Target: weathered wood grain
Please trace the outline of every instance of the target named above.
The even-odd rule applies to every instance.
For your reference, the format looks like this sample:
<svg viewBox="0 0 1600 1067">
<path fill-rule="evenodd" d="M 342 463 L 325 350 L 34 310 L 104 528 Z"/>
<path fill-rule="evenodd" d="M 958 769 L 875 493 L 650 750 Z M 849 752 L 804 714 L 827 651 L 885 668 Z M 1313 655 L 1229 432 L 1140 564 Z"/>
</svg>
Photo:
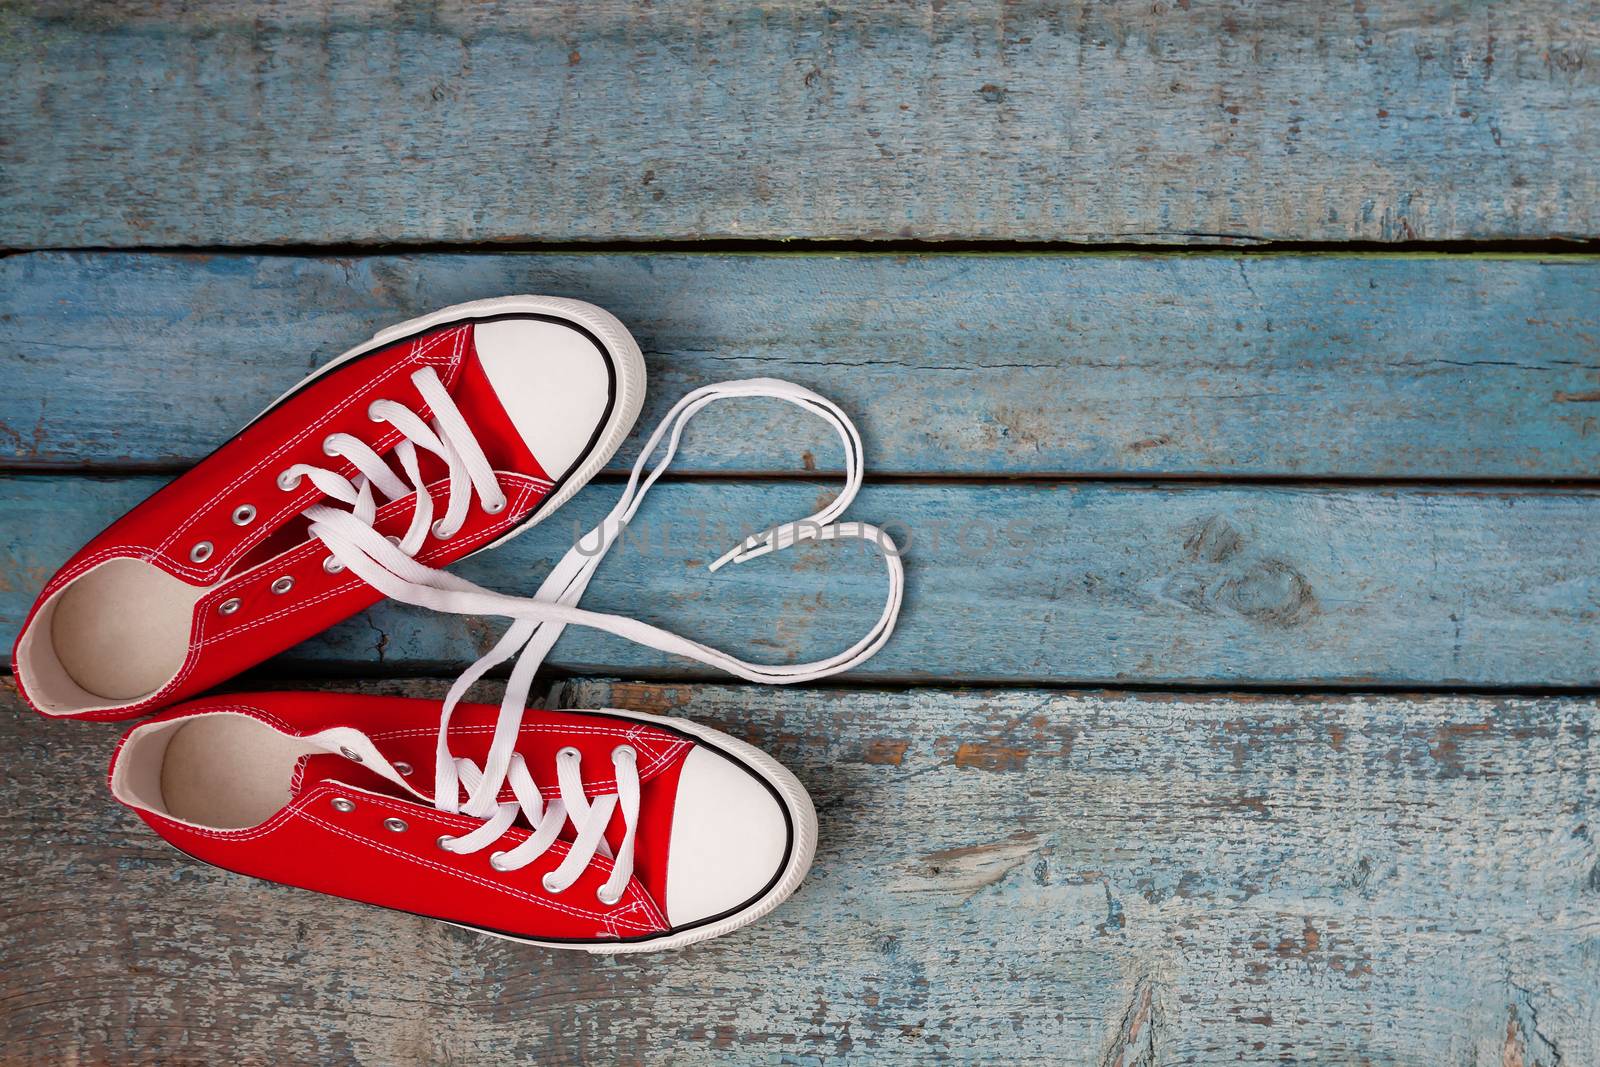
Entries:
<svg viewBox="0 0 1600 1067">
<path fill-rule="evenodd" d="M 857 676 L 893 680 L 1532 686 L 1600 686 L 1600 492 L 1090 485 L 868 485 L 849 515 L 886 525 L 907 547 L 908 596 L 896 636 Z M 858 544 L 813 545 L 707 575 L 703 566 L 748 532 L 807 514 L 834 491 L 827 483 L 693 481 L 660 485 L 591 587 L 585 606 L 636 615 L 749 657 L 781 662 L 832 654 L 855 640 L 882 609 L 882 564 Z M 153 477 L 14 476 L 0 479 L 0 642 L 8 647 L 37 590 L 70 552 L 160 483 Z M 459 664 L 476 656 L 499 631 L 496 624 L 385 605 L 334 628 L 290 655 L 294 667 L 418 670 Z M 596 485 L 524 537 L 459 565 L 460 573 L 498 589 L 532 592 L 557 558 L 612 505 L 618 487 Z M 577 673 L 664 671 L 671 677 L 705 677 L 700 668 L 606 636 L 574 629 L 557 646 L 551 663 Z"/>
<path fill-rule="evenodd" d="M 548 292 L 594 300 L 621 315 L 645 347 L 652 381 L 639 432 L 612 467 L 625 465 L 670 404 L 692 387 L 731 377 L 778 374 L 814 387 L 843 403 L 864 429 L 872 473 L 1015 475 L 1136 473 L 1508 478 L 1595 477 L 1600 461 L 1600 258 L 1272 256 L 1020 256 L 439 255 L 348 259 L 35 254 L 0 260 L 0 466 L 181 466 L 203 456 L 301 376 L 383 326 L 456 302 L 510 292 Z M 743 402 L 710 410 L 697 421 L 679 470 L 799 473 L 840 463 L 825 427 L 772 402 Z"/>
<path fill-rule="evenodd" d="M 117 728 L 40 721 L 0 688 L 0 746 L 6 753 L 0 809 L 0 1043 L 7 1063 L 109 1062 L 210 1063 L 861 1063 L 1182 1064 L 1311 1062 L 1563 1067 L 1600 1061 L 1594 955 L 1600 908 L 1594 813 L 1600 800 L 1599 706 L 1589 699 L 1171 697 L 1014 691 L 814 692 L 579 683 L 561 696 L 569 706 L 616 705 L 692 717 L 754 741 L 793 769 L 814 795 L 822 823 L 816 867 L 796 896 L 760 925 L 681 953 L 605 960 L 531 949 L 202 867 L 167 848 L 106 796 L 102 775 Z M 384 686 L 437 695 L 443 681 Z"/>
<path fill-rule="evenodd" d="M 802 0 L 527 5 L 450 0 L 418 7 L 359 0 L 330 5 L 232 0 L 197 5 L 155 1 L 103 10 L 59 1 L 7 5 L 0 14 L 0 63 L 13 96 L 0 116 L 0 244 L 16 247 L 255 244 L 273 242 L 750 237 L 1031 239 L 1179 243 L 1261 239 L 1338 241 L 1590 236 L 1600 233 L 1599 11 L 1591 1 L 1523 0 L 1510 4 L 1138 3 L 1058 2 L 822 5 Z"/>
</svg>

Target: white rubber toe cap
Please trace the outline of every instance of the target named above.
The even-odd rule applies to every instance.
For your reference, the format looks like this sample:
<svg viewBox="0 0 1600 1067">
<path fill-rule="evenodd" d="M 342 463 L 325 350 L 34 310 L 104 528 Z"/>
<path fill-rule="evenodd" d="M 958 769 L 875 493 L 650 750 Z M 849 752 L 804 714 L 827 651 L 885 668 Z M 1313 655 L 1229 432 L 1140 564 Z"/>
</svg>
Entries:
<svg viewBox="0 0 1600 1067">
<path fill-rule="evenodd" d="M 769 885 L 783 868 L 790 845 L 790 827 L 779 801 L 768 788 L 749 771 L 708 747 L 697 746 L 686 757 L 677 789 L 666 877 L 666 910 L 669 923 L 676 928 L 727 912 L 749 902 Z"/>
<path fill-rule="evenodd" d="M 600 348 L 581 331 L 560 323 L 533 318 L 515 317 L 477 323 L 474 328 L 475 347 L 481 364 L 504 409 L 531 452 L 552 479 L 560 479 L 585 452 L 606 414 L 613 383 L 607 360 Z"/>
</svg>

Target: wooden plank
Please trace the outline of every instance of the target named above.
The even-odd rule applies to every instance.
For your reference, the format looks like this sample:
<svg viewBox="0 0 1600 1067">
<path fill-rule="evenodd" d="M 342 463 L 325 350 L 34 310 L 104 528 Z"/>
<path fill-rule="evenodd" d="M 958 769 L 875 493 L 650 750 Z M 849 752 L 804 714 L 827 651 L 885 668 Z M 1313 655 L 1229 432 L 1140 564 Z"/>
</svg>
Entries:
<svg viewBox="0 0 1600 1067">
<path fill-rule="evenodd" d="M 837 1059 L 877 1063 L 1174 1064 L 1317 1062 L 1547 1067 L 1600 1062 L 1600 1013 L 1592 956 L 1600 909 L 1593 811 L 1600 795 L 1594 700 L 1356 697 L 1323 700 L 1005 691 L 818 692 L 580 683 L 564 692 L 565 704 L 658 710 L 711 723 L 762 746 L 795 771 L 817 800 L 822 826 L 815 868 L 796 896 L 764 922 L 685 952 L 604 960 L 526 948 L 411 917 L 338 902 L 200 866 L 167 848 L 104 794 L 103 773 L 117 727 L 42 722 L 0 688 L 0 747 L 9 754 L 0 823 L 10 876 L 0 881 L 0 1044 L 12 1062 L 264 1062 L 817 1063 Z M 440 681 L 383 686 L 439 695 Z"/>
<path fill-rule="evenodd" d="M 157 0 L 102 16 L 62 2 L 7 6 L 0 15 L 1 62 L 14 99 L 0 118 L 5 168 L 0 194 L 0 243 L 18 248 L 323 242 L 705 238 L 970 238 L 1179 243 L 1248 240 L 1396 241 L 1592 236 L 1600 232 L 1600 85 L 1592 58 L 1600 43 L 1595 5 L 1554 0 L 1436 6 L 1218 3 L 1082 4 L 1029 0 L 999 9 L 977 0 L 823 6 L 801 0 L 525 5 L 446 0 L 419 12 L 372 0 L 324 6 L 232 0 L 196 5 Z"/>
<path fill-rule="evenodd" d="M 1591 477 L 1600 469 L 1600 258 L 1284 256 L 1043 256 L 437 255 L 348 259 L 36 254 L 0 260 L 0 465 L 20 466 L 183 466 L 202 456 L 308 371 L 386 324 L 467 299 L 522 290 L 578 296 L 614 309 L 636 332 L 647 353 L 652 383 L 640 430 L 613 467 L 627 463 L 669 405 L 691 387 L 736 376 L 781 375 L 815 387 L 844 404 L 864 429 L 871 472 L 980 475 L 1187 474 L 1512 478 Z M 768 401 L 713 408 L 696 423 L 679 470 L 799 473 L 838 465 L 838 447 L 821 424 Z"/>
<path fill-rule="evenodd" d="M 1600 686 L 1600 492 L 1305 489 L 1215 486 L 886 484 L 866 487 L 850 516 L 886 524 L 907 548 L 908 595 L 900 627 L 889 645 L 856 677 L 922 681 L 1531 686 Z M 804 548 L 708 575 L 702 568 L 745 533 L 810 513 L 833 489 L 817 482 L 692 482 L 661 485 L 596 579 L 584 604 L 641 617 L 747 657 L 782 662 L 830 655 L 854 641 L 881 610 L 885 582 L 879 560 L 856 543 Z M 37 590 L 70 551 L 160 484 L 157 479 L 20 476 L 0 480 L 0 639 L 7 646 Z M 419 669 L 460 664 L 487 648 L 499 625 L 389 605 L 345 622 L 292 654 L 293 667 Z M 612 505 L 618 489 L 590 488 L 535 531 L 458 567 L 462 574 L 496 588 L 531 593 L 556 559 Z M 663 671 L 670 677 L 707 677 L 700 668 L 594 632 L 572 631 L 557 646 L 551 663 L 579 673 Z"/>
</svg>

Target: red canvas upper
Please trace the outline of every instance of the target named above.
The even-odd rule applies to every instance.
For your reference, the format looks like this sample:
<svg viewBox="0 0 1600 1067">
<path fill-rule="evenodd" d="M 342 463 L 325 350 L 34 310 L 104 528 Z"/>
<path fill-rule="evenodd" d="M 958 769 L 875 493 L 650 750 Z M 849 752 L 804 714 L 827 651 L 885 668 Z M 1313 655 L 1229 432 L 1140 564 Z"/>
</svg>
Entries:
<svg viewBox="0 0 1600 1067">
<path fill-rule="evenodd" d="M 113 792 L 169 843 L 201 860 L 239 873 L 529 939 L 584 942 L 647 938 L 668 931 L 664 893 L 677 776 L 696 740 L 664 726 L 596 712 L 527 711 L 516 747 L 545 798 L 556 799 L 556 752 L 569 746 L 579 749 L 585 793 L 592 798 L 617 791 L 610 754 L 621 744 L 635 749 L 642 792 L 634 874 L 616 905 L 601 904 L 595 893 L 611 873 L 610 862 L 597 855 L 576 883 L 556 895 L 545 891 L 541 879 L 567 855 L 564 839 L 524 869 L 502 872 L 490 867 L 488 851 L 457 855 L 436 846 L 439 835 L 459 836 L 483 824 L 478 819 L 439 811 L 391 781 L 338 754 L 315 754 L 298 760 L 287 804 L 259 825 L 233 830 L 204 829 L 129 801 L 123 754 L 135 736 L 176 720 L 220 713 L 248 716 L 296 738 L 338 727 L 361 731 L 386 761 L 410 766 L 407 783 L 431 796 L 439 704 L 424 700 L 315 693 L 254 693 L 213 698 L 178 706 L 128 731 L 114 755 L 110 775 Z M 458 707 L 449 734 L 453 754 L 482 761 L 499 709 L 485 704 Z M 494 847 L 508 850 L 530 834 L 520 821 Z M 619 811 L 606 832 L 614 850 L 624 832 Z M 385 827 L 385 819 L 403 820 L 403 833 Z"/>
<path fill-rule="evenodd" d="M 409 376 L 421 367 L 433 368 L 468 422 L 494 468 L 510 504 L 496 515 L 473 505 L 462 529 L 445 542 L 430 537 L 415 558 L 441 567 L 495 540 L 525 521 L 552 490 L 552 482 L 510 422 L 476 357 L 472 322 L 439 328 L 361 355 L 314 380 L 280 402 L 197 465 L 123 516 L 75 554 L 47 584 L 18 635 L 19 689 L 37 710 L 19 662 L 23 640 L 48 598 L 97 565 L 118 557 L 143 560 L 190 585 L 210 588 L 194 607 L 189 653 L 174 678 L 156 692 L 113 708 L 70 713 L 71 717 L 112 719 L 132 717 L 205 689 L 373 604 L 380 595 L 350 572 L 328 573 L 323 565 L 328 553 L 319 541 L 307 539 L 303 509 L 322 498 L 308 477 L 292 492 L 278 486 L 276 477 L 293 463 L 311 463 L 350 477 L 356 470 L 347 460 L 324 454 L 321 442 L 335 432 L 352 435 L 386 456 L 403 437 L 397 429 L 368 417 L 368 406 L 379 398 L 400 402 L 427 421 L 433 417 Z M 412 515 L 414 496 L 381 505 L 375 525 L 384 534 L 403 535 Z M 450 495 L 443 465 L 431 454 L 421 454 L 422 470 L 441 515 Z M 241 527 L 232 517 L 243 504 L 257 509 L 254 520 Z M 208 559 L 195 563 L 190 550 L 204 540 L 215 547 Z M 287 596 L 272 591 L 272 584 L 287 576 L 294 584 Z M 223 615 L 218 606 L 237 598 L 238 609 Z"/>
</svg>

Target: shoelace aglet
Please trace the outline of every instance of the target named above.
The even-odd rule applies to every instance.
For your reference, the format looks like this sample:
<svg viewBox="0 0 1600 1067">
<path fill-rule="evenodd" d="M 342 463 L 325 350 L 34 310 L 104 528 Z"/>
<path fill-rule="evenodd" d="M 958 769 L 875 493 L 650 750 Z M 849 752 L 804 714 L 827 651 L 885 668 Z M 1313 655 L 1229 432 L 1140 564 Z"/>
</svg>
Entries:
<svg viewBox="0 0 1600 1067">
<path fill-rule="evenodd" d="M 825 541 L 839 535 L 860 536 L 853 528 L 860 524 L 822 524 L 814 517 L 778 525 L 767 531 L 751 535 L 708 566 L 708 571 L 714 572 L 729 563 L 741 563 L 805 541 Z M 846 526 L 853 529 L 846 533 Z"/>
<path fill-rule="evenodd" d="M 739 543 L 708 566 L 708 571 L 713 573 L 730 563 L 742 563 L 774 551 L 778 547 L 776 543 L 777 531 L 773 530 L 763 534 L 757 534 Z"/>
</svg>

